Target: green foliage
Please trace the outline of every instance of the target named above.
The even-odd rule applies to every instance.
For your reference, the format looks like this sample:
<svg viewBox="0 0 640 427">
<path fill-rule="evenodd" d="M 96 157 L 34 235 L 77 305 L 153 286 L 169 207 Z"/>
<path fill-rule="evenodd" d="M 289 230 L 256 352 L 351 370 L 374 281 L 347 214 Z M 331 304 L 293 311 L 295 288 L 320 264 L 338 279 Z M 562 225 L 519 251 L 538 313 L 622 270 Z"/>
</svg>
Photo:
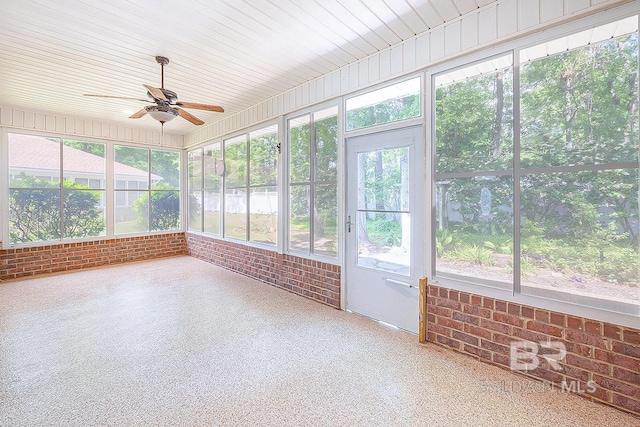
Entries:
<svg viewBox="0 0 640 427">
<path fill-rule="evenodd" d="M 69 181 L 63 181 L 62 192 L 59 184 L 34 178 L 23 173 L 19 177 L 12 180 L 12 188 L 9 192 L 9 238 L 12 243 L 23 243 L 41 241 L 49 241 L 96 236 L 101 234 L 105 227 L 101 211 L 98 207 L 101 195 L 101 191 L 91 191 L 85 186 Z"/>
<path fill-rule="evenodd" d="M 180 228 L 180 193 L 177 191 L 167 191 L 172 189 L 171 184 L 160 182 L 154 187 L 157 191 L 146 192 L 134 202 L 134 209 L 137 214 L 137 220 L 139 229 L 153 231 L 174 230 Z M 149 223 L 149 193 L 151 196 L 151 223 Z"/>
<path fill-rule="evenodd" d="M 347 130 L 360 129 L 380 124 L 389 123 L 406 119 L 420 116 L 420 93 L 399 98 L 390 99 L 375 105 L 368 106 L 348 111 L 346 115 L 347 117 Z"/>
<path fill-rule="evenodd" d="M 367 231 L 370 243 L 380 246 L 400 246 L 402 242 L 402 229 L 399 221 L 394 218 L 389 219 L 382 215 L 378 215 L 374 220 L 367 219 Z"/>
<path fill-rule="evenodd" d="M 450 253 L 449 258 L 455 260 L 464 261 L 473 264 L 488 266 L 494 265 L 495 261 L 494 260 L 492 251 L 483 247 L 474 244 L 470 245 L 464 244 L 457 247 Z"/>
</svg>

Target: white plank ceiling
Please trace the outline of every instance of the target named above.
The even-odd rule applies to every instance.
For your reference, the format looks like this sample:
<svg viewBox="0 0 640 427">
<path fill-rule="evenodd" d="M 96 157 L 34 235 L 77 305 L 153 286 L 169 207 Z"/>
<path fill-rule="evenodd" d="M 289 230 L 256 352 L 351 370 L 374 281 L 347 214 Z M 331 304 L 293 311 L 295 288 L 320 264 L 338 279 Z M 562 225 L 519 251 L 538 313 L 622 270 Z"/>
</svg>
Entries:
<svg viewBox="0 0 640 427">
<path fill-rule="evenodd" d="M 150 104 L 138 101 L 84 97 L 83 93 L 139 98 L 146 98 L 145 84 L 160 88 L 160 67 L 153 58 L 157 55 L 167 56 L 171 62 L 165 69 L 165 87 L 177 93 L 179 101 L 220 105 L 226 109 L 225 113 L 188 110 L 207 124 L 243 110 L 266 99 L 377 52 L 495 1 L 491 0 L 170 0 L 0 0 L 0 105 L 10 107 L 157 130 L 160 124 L 148 116 L 129 120 L 129 115 Z M 168 132 L 182 134 L 192 132 L 197 127 L 180 117 L 164 125 Z"/>
</svg>

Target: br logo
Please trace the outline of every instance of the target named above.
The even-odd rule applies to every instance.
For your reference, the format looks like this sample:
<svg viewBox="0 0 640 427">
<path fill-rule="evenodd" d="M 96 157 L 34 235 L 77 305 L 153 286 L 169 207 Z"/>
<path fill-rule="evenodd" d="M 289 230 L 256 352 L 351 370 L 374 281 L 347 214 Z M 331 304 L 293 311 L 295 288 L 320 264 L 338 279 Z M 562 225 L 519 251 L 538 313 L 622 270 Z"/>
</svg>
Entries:
<svg viewBox="0 0 640 427">
<path fill-rule="evenodd" d="M 562 371 L 563 369 L 559 362 L 563 360 L 566 354 L 566 348 L 563 342 L 557 341 L 541 341 L 537 343 L 529 341 L 512 341 L 510 344 L 510 366 L 511 370 L 524 371 L 535 370 L 540 364 L 541 360 L 546 361 L 547 365 L 554 370 L 558 371 Z"/>
</svg>

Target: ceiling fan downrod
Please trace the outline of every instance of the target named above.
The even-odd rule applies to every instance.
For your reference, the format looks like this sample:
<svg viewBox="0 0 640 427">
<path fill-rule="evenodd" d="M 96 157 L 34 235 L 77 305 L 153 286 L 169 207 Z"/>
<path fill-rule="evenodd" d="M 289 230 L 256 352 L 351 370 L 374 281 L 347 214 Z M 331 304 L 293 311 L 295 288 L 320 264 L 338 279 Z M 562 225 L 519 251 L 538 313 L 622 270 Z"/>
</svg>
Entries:
<svg viewBox="0 0 640 427">
<path fill-rule="evenodd" d="M 164 66 L 168 64 L 169 63 L 169 59 L 165 57 L 161 56 L 157 56 L 155 57 L 157 64 L 158 62 L 161 66 L 161 89 L 164 89 Z"/>
</svg>

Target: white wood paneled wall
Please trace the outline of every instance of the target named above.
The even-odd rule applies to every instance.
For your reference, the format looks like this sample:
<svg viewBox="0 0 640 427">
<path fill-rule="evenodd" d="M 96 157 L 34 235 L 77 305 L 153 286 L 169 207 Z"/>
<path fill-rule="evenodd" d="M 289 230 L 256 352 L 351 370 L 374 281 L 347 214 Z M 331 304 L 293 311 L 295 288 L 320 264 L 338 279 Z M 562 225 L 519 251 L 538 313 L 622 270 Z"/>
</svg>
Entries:
<svg viewBox="0 0 640 427">
<path fill-rule="evenodd" d="M 141 144 L 174 148 L 183 148 L 183 135 L 167 133 L 162 134 L 161 130 L 156 131 L 93 121 L 56 115 L 26 111 L 4 107 L 0 107 L 0 126 L 9 129 L 31 130 L 39 132 L 72 137 L 105 140 L 116 142 Z"/>
<path fill-rule="evenodd" d="M 247 109 L 185 135 L 184 143 L 187 148 L 228 134 L 268 119 L 274 118 L 325 100 L 357 91 L 381 82 L 429 67 L 461 55 L 468 54 L 498 43 L 509 40 L 603 10 L 629 2 L 634 0 L 500 0 L 438 27 L 432 29 L 366 58 L 268 99 Z"/>
</svg>

